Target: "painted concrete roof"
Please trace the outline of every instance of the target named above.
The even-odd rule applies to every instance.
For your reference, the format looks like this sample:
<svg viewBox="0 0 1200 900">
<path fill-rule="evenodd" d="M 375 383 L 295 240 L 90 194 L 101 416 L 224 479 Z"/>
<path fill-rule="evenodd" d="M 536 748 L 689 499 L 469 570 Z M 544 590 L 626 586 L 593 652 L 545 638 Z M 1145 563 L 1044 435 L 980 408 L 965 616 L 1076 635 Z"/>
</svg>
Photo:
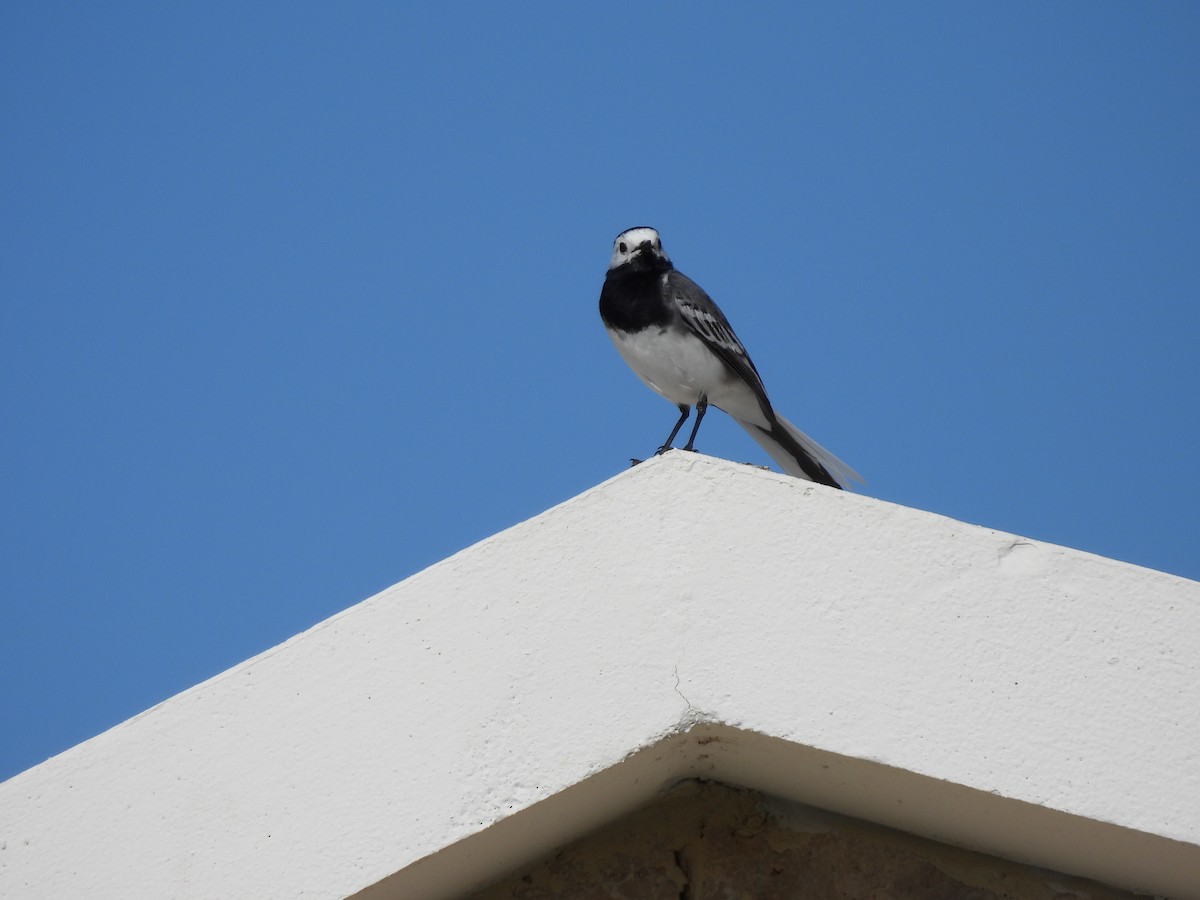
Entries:
<svg viewBox="0 0 1200 900">
<path fill-rule="evenodd" d="M 451 897 L 635 807 L 677 779 L 700 774 L 956 843 L 1147 892 L 1200 898 L 1200 583 L 694 454 L 670 453 L 461 552 L 292 639 L 0 785 L 0 896 L 63 897 Z"/>
</svg>

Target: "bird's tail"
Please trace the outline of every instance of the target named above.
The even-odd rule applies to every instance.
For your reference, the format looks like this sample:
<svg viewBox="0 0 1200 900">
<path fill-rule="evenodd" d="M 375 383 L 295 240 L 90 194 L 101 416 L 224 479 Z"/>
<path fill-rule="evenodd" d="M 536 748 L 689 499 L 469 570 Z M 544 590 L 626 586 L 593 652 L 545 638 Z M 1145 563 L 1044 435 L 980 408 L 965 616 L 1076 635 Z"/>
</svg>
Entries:
<svg viewBox="0 0 1200 900">
<path fill-rule="evenodd" d="M 835 456 L 783 418 L 776 415 L 773 425 L 767 428 L 748 421 L 736 420 L 775 461 L 787 474 L 838 488 L 847 488 L 850 481 L 865 482 L 860 475 Z"/>
</svg>

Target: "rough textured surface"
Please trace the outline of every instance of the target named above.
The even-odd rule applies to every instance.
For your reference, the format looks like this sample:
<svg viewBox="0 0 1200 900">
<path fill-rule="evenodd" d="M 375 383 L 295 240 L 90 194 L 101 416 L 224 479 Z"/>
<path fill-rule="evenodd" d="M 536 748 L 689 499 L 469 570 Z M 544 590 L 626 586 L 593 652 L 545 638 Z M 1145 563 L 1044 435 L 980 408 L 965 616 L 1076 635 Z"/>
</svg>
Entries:
<svg viewBox="0 0 1200 900">
<path fill-rule="evenodd" d="M 1006 900 L 1132 900 L 1136 895 L 1079 879 L 951 847 L 816 810 L 795 808 L 752 791 L 693 781 L 681 784 L 639 811 L 580 840 L 470 896 L 469 900 L 735 900 Z"/>
</svg>

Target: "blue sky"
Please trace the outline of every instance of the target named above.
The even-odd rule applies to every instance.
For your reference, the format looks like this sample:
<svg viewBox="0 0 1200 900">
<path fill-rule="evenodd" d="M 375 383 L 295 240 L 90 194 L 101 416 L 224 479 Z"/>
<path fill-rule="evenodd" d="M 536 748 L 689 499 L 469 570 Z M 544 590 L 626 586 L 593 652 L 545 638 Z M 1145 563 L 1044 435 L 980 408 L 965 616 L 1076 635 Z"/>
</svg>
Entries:
<svg viewBox="0 0 1200 900">
<path fill-rule="evenodd" d="M 676 418 L 672 407 L 635 381 L 605 337 L 595 307 L 614 235 L 630 225 L 656 225 L 673 260 L 720 303 L 753 356 L 777 409 L 864 474 L 871 496 L 1199 579 L 1200 420 L 1194 395 L 1200 383 L 1200 8 L 1191 3 L 825 4 L 73 4 L 6 4 L 0 14 L 0 229 L 0 411 L 3 415 L 0 598 L 0 778 L 8 777 L 280 641 L 457 550 L 589 488 L 655 448 Z M 766 463 L 757 445 L 717 412 L 700 433 L 701 452 Z"/>
</svg>

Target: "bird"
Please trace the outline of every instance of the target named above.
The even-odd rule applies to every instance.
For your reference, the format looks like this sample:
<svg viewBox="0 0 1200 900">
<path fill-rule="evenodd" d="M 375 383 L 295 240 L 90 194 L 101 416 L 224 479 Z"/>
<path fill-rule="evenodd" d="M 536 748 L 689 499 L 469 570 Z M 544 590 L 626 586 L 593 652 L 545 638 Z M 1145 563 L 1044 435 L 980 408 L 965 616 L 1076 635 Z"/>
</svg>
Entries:
<svg viewBox="0 0 1200 900">
<path fill-rule="evenodd" d="M 693 452 L 696 436 L 709 404 L 723 410 L 747 432 L 787 474 L 843 490 L 852 481 L 863 482 L 861 476 L 774 411 L 756 367 L 719 307 L 700 286 L 675 268 L 663 248 L 658 230 L 640 225 L 617 235 L 599 301 L 599 312 L 607 332 L 626 363 L 646 385 L 678 407 L 681 415 L 657 454 L 668 452 L 694 407 L 697 413 L 687 444 L 681 449 Z"/>
</svg>

